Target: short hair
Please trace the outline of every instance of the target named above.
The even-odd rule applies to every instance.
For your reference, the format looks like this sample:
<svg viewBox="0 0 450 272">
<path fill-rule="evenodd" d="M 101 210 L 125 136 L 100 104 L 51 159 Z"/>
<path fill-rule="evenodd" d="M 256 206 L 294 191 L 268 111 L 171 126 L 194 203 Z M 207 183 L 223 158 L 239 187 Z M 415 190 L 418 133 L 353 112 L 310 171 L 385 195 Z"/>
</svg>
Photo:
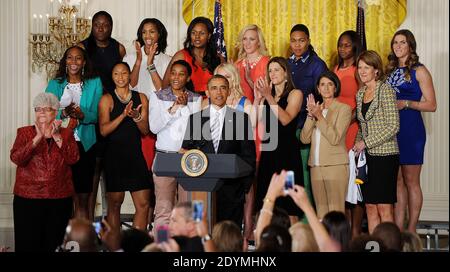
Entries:
<svg viewBox="0 0 450 272">
<path fill-rule="evenodd" d="M 245 27 L 239 32 L 237 41 L 235 46 L 238 50 L 238 60 L 243 59 L 246 57 L 246 53 L 244 49 L 242 41 L 246 31 L 251 30 L 255 31 L 257 32 L 258 40 L 260 45 L 258 49 L 258 51 L 261 55 L 266 56 L 268 55 L 267 47 L 266 46 L 265 41 L 262 30 L 257 25 L 253 24 L 248 24 L 250 25 L 243 26 Z"/>
<path fill-rule="evenodd" d="M 144 46 L 145 43 L 142 37 L 142 31 L 145 25 L 148 24 L 153 24 L 156 28 L 158 32 L 159 36 L 157 43 L 158 45 L 156 54 L 157 56 L 160 52 L 165 53 L 165 51 L 167 47 L 167 41 L 168 33 L 163 23 L 159 20 L 155 18 L 145 18 L 140 24 L 137 31 L 137 41 L 140 43 L 141 47 Z"/>
<path fill-rule="evenodd" d="M 33 100 L 33 108 L 47 106 L 52 108 L 55 110 L 59 110 L 60 104 L 58 99 L 54 94 L 50 93 L 39 93 Z"/>
<path fill-rule="evenodd" d="M 227 78 L 222 75 L 218 74 L 213 75 L 210 79 L 209 78 L 207 85 L 209 90 L 212 80 L 217 79 L 223 79 L 225 81 L 228 88 L 230 87 L 229 84 L 229 82 Z"/>
<path fill-rule="evenodd" d="M 240 228 L 234 222 L 229 220 L 225 220 L 218 223 L 214 226 L 212 233 L 212 239 L 215 245 L 218 252 L 243 252 L 243 239 Z"/>
<path fill-rule="evenodd" d="M 174 208 L 174 209 L 177 208 L 182 210 L 183 212 L 183 214 L 182 214 L 186 221 L 188 221 L 192 220 L 193 209 L 192 208 L 192 202 L 187 201 L 185 202 L 181 202 L 176 204 Z"/>
<path fill-rule="evenodd" d="M 304 32 L 309 39 L 310 35 L 309 30 L 307 26 L 303 24 L 297 24 L 293 26 L 290 32 L 291 35 L 292 33 L 297 31 Z"/>
<path fill-rule="evenodd" d="M 318 78 L 316 83 L 316 87 L 317 95 L 321 97 L 320 93 L 318 90 L 320 82 L 320 81 L 322 78 L 326 78 L 330 80 L 334 83 L 335 87 L 334 97 L 338 97 L 340 93 L 341 89 L 341 86 L 340 81 L 336 74 L 334 72 L 326 70 L 327 71 L 322 72 L 322 73 Z"/>
<path fill-rule="evenodd" d="M 292 252 L 319 252 L 319 248 L 316 241 L 312 230 L 310 225 L 299 222 L 297 222 L 289 228 L 289 232 L 292 238 Z"/>
<path fill-rule="evenodd" d="M 384 74 L 382 62 L 381 58 L 377 52 L 372 50 L 366 50 L 368 51 L 363 51 L 359 56 L 357 60 L 357 68 L 358 66 L 360 61 L 364 61 L 367 65 L 371 66 L 375 69 L 379 71 L 376 75 L 376 81 L 381 80 L 381 82 L 384 78 Z M 359 74 L 358 72 L 357 75 L 358 79 L 360 82 Z"/>
<path fill-rule="evenodd" d="M 402 245 L 401 232 L 399 228 L 395 223 L 391 222 L 383 222 L 376 226 L 372 234 L 375 237 L 383 241 L 384 245 L 385 245 L 387 250 L 396 251 L 401 251 L 402 249 Z"/>
</svg>

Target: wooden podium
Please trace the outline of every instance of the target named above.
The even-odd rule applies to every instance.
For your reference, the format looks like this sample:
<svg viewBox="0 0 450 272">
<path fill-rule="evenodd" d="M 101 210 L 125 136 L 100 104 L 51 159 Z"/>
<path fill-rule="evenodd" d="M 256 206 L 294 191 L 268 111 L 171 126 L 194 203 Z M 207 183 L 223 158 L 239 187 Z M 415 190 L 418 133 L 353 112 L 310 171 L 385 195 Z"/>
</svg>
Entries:
<svg viewBox="0 0 450 272">
<path fill-rule="evenodd" d="M 181 161 L 183 154 L 171 153 L 156 153 L 153 165 L 153 171 L 156 176 L 169 176 L 176 177 L 177 182 L 182 186 L 184 190 L 188 191 L 189 201 L 196 200 L 203 200 L 207 212 L 208 220 L 211 229 L 215 222 L 215 214 L 213 196 L 213 192 L 217 191 L 228 179 L 232 179 L 249 176 L 253 171 L 252 167 L 237 155 L 233 154 L 206 154 L 208 161 L 208 166 L 205 172 L 201 175 L 197 177 L 191 177 L 185 174 L 181 166 Z"/>
</svg>

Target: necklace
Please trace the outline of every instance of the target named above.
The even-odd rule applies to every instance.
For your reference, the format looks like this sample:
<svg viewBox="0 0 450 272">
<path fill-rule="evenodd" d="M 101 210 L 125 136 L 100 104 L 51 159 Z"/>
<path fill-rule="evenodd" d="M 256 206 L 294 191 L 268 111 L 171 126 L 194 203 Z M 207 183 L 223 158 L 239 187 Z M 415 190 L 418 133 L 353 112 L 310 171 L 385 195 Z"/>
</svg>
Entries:
<svg viewBox="0 0 450 272">
<path fill-rule="evenodd" d="M 116 95 L 120 102 L 124 104 L 128 104 L 131 99 L 132 95 L 131 91 L 130 90 L 126 98 L 124 99 L 123 100 L 119 94 L 118 95 L 116 88 L 114 91 Z"/>
<path fill-rule="evenodd" d="M 247 58 L 246 57 L 246 61 L 243 62 L 244 67 L 246 67 L 248 65 L 250 69 L 253 69 L 260 60 L 262 57 L 262 55 L 260 55 L 255 59 L 257 60 L 251 61 Z"/>
</svg>

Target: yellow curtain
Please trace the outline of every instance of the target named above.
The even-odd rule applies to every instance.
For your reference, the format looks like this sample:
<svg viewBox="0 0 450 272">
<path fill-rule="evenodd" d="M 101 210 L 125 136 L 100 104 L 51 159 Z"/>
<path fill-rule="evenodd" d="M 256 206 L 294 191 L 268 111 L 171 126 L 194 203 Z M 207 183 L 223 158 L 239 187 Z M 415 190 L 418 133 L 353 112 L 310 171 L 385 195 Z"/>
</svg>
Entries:
<svg viewBox="0 0 450 272">
<path fill-rule="evenodd" d="M 236 44 L 239 31 L 246 25 L 252 23 L 256 24 L 262 29 L 270 55 L 275 56 L 288 56 L 289 51 L 289 33 L 292 26 L 298 23 L 302 23 L 308 26 L 310 33 L 311 43 L 320 57 L 325 60 L 330 69 L 334 66 L 337 54 L 336 47 L 338 36 L 345 30 L 356 30 L 357 0 L 238 0 L 237 0 L 221 0 L 227 50 L 229 58 L 235 60 L 237 56 Z M 365 24 L 366 30 L 367 47 L 378 52 L 386 63 L 390 47 L 390 41 L 393 35 L 403 21 L 406 15 L 406 0 L 366 0 Z M 193 17 L 204 16 L 210 18 L 213 22 L 214 14 L 214 0 L 183 0 L 183 14 L 185 22 L 189 24 Z"/>
</svg>

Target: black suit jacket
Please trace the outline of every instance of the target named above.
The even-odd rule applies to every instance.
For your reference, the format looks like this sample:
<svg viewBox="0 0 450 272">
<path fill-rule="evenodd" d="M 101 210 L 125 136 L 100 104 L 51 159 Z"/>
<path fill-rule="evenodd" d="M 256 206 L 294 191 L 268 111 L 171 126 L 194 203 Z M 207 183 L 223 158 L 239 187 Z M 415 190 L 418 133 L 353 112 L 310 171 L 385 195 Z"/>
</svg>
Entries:
<svg viewBox="0 0 450 272">
<path fill-rule="evenodd" d="M 253 130 L 251 123 L 247 114 L 227 107 L 223 124 L 221 138 L 219 144 L 217 153 L 226 154 L 236 154 L 250 165 L 254 170 L 256 165 L 256 158 L 255 143 L 253 137 Z M 231 209 L 226 213 L 228 218 L 221 218 L 218 213 L 218 220 L 223 219 L 229 219 L 235 221 L 239 221 L 238 209 L 242 206 L 245 198 L 244 191 L 248 193 L 254 177 L 254 171 L 251 176 L 242 178 L 235 180 L 226 180 L 217 193 L 217 210 L 221 212 L 224 209 Z M 210 108 L 208 107 L 202 111 L 192 114 L 189 118 L 182 146 L 185 149 L 199 149 L 206 153 L 215 153 L 213 143 L 211 139 L 210 118 Z"/>
</svg>

